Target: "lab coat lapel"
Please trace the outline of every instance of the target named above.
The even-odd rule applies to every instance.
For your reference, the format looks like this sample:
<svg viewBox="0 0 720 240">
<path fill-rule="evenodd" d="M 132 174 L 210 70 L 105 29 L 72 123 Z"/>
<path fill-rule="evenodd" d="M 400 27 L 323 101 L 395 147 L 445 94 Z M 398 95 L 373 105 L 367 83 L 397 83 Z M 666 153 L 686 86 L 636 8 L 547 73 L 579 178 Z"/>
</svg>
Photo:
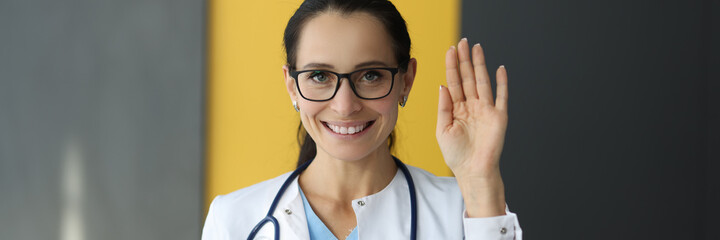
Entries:
<svg viewBox="0 0 720 240">
<path fill-rule="evenodd" d="M 360 239 L 408 239 L 410 232 L 411 209 L 410 204 L 409 189 L 403 173 L 399 169 L 395 176 L 391 182 L 386 188 L 375 194 L 362 198 L 354 200 L 354 207 L 358 221 L 358 232 Z M 358 204 L 358 201 L 363 201 L 363 204 Z"/>
<path fill-rule="evenodd" d="M 280 239 L 285 240 L 303 240 L 310 239 L 308 227 L 301 196 L 300 197 L 297 178 L 296 177 L 283 194 L 273 215 L 277 220 L 280 227 Z M 269 223 L 264 225 L 257 235 L 255 239 L 275 239 L 273 225 Z"/>
<path fill-rule="evenodd" d="M 295 178 L 282 197 L 274 214 L 273 214 L 278 220 L 281 227 L 280 231 L 281 235 L 281 239 L 309 239 L 309 232 L 303 204 L 299 191 L 298 179 Z"/>
</svg>

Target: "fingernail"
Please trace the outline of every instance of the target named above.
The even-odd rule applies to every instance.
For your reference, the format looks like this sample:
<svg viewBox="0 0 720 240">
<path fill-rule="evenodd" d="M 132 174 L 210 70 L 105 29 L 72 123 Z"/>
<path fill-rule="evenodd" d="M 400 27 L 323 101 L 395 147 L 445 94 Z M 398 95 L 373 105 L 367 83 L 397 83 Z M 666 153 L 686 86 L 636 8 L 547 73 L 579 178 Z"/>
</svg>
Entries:
<svg viewBox="0 0 720 240">
<path fill-rule="evenodd" d="M 455 46 L 450 46 L 450 49 L 455 50 Z"/>
<path fill-rule="evenodd" d="M 467 38 L 465 37 L 460 40 L 462 41 L 466 41 L 467 43 Z"/>
<path fill-rule="evenodd" d="M 480 43 L 477 43 L 473 46 L 480 46 Z"/>
<path fill-rule="evenodd" d="M 443 90 L 442 89 L 442 85 L 439 86 L 439 91 Z"/>
<path fill-rule="evenodd" d="M 500 68 L 505 68 L 505 66 L 504 65 L 500 65 Z"/>
</svg>

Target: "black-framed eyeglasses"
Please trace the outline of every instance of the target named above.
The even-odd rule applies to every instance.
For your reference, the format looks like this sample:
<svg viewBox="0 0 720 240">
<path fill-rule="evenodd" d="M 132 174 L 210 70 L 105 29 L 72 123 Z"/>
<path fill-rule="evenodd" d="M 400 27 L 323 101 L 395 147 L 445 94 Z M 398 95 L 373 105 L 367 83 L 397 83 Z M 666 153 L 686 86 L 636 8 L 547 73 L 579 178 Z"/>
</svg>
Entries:
<svg viewBox="0 0 720 240">
<path fill-rule="evenodd" d="M 339 89 L 341 79 L 346 78 L 354 94 L 359 98 L 367 100 L 371 100 L 383 98 L 391 93 L 394 82 L 394 76 L 399 72 L 399 68 L 366 68 L 343 74 L 324 70 L 314 70 L 290 71 L 290 75 L 294 78 L 300 94 L 304 99 L 311 101 L 327 101 L 333 98 Z"/>
</svg>

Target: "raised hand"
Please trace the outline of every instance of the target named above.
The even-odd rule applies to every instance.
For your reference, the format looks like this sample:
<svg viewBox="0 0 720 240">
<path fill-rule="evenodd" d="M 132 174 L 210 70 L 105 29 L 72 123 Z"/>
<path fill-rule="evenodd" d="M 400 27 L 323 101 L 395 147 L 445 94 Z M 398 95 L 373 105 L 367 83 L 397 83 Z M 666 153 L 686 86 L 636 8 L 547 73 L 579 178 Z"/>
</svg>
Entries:
<svg viewBox="0 0 720 240">
<path fill-rule="evenodd" d="M 468 41 L 464 38 L 459 42 L 457 49 L 451 46 L 446 55 L 446 69 L 447 87 L 440 87 L 436 136 L 446 163 L 456 176 L 465 201 L 468 217 L 484 217 L 501 215 L 505 214 L 504 188 L 500 174 L 499 162 L 504 142 L 508 119 L 507 109 L 508 95 L 507 73 L 504 66 L 499 67 L 496 73 L 497 96 L 494 100 L 490 80 L 486 67 L 482 47 L 478 44 L 472 47 L 472 62 Z"/>
</svg>

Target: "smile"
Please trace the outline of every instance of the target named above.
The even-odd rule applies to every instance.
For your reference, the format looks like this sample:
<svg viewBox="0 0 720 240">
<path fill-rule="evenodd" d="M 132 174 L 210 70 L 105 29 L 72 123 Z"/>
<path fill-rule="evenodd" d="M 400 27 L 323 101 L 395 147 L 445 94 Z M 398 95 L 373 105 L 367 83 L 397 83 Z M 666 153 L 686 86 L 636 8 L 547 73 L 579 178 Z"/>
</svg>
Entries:
<svg viewBox="0 0 720 240">
<path fill-rule="evenodd" d="M 324 126 L 333 132 L 338 134 L 345 135 L 352 135 L 360 133 L 369 128 L 375 121 L 370 121 L 363 123 L 345 124 L 339 125 L 341 124 L 335 124 L 326 122 L 322 122 Z"/>
</svg>

